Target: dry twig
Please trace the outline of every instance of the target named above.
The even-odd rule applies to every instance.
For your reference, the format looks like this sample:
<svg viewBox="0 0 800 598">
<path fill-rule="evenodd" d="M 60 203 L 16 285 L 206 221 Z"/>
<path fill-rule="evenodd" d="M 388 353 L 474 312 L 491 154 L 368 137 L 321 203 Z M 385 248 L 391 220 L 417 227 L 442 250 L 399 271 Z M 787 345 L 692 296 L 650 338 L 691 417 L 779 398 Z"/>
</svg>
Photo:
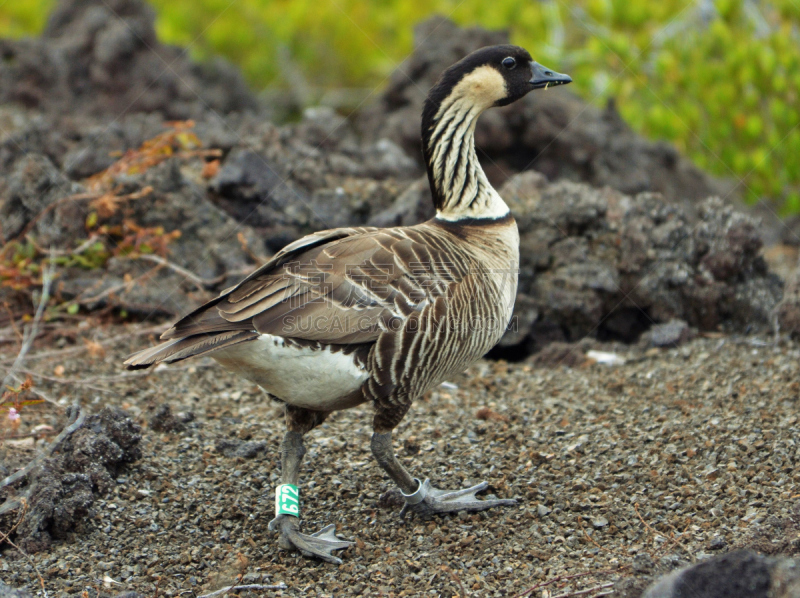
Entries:
<svg viewBox="0 0 800 598">
<path fill-rule="evenodd" d="M 599 590 L 607 589 L 613 586 L 613 582 L 609 582 L 604 584 L 590 588 L 578 591 L 571 591 L 554 596 L 551 598 L 569 598 L 577 596 L 583 596 Z M 596 596 L 609 595 L 607 594 L 600 594 Z"/>
<path fill-rule="evenodd" d="M 45 375 L 31 370 L 20 370 L 22 373 L 51 382 L 62 384 L 84 386 L 96 390 L 104 392 L 110 392 L 110 389 L 91 385 L 95 382 L 118 382 L 133 378 L 147 377 L 156 374 L 177 372 L 193 368 L 209 367 L 212 364 L 197 363 L 191 365 L 154 368 L 145 371 L 129 372 L 115 375 L 105 376 L 100 375 L 83 378 L 68 378 Z"/>
<path fill-rule="evenodd" d="M 42 289 L 40 298 L 32 321 L 30 325 L 26 327 L 23 333 L 23 341 L 18 354 L 5 377 L 2 384 L 2 388 L 6 387 L 14 377 L 15 372 L 19 370 L 39 331 L 39 325 L 45 309 L 50 297 L 50 290 L 54 275 L 55 268 L 50 262 L 45 268 L 42 274 Z"/>
<path fill-rule="evenodd" d="M 202 278 L 180 266 L 171 262 L 160 256 L 153 254 L 140 254 L 132 257 L 136 259 L 140 259 L 152 262 L 166 267 L 183 276 L 195 284 L 200 291 L 205 291 L 223 281 L 227 276 L 250 272 L 252 268 L 245 269 L 226 272 L 212 279 L 206 279 Z"/>
<path fill-rule="evenodd" d="M 691 525 L 691 521 L 686 527 L 683 532 L 678 532 L 677 528 L 671 525 L 670 526 L 678 535 L 673 535 L 671 544 L 665 544 L 656 554 L 666 554 L 669 550 L 675 546 L 679 546 L 690 555 L 692 554 L 690 550 L 680 542 L 685 533 L 686 534 Z"/>
<path fill-rule="evenodd" d="M 457 582 L 460 588 L 462 597 L 466 597 L 468 595 L 463 583 L 459 577 L 449 566 L 446 565 L 441 568 L 448 573 L 453 580 Z"/>
<path fill-rule="evenodd" d="M 131 280 L 115 285 L 96 295 L 88 298 L 82 298 L 79 296 L 75 298 L 75 301 L 83 305 L 90 305 L 115 293 L 133 286 L 137 282 L 154 274 L 161 269 L 164 265 L 156 265 L 156 266 L 139 276 Z"/>
<path fill-rule="evenodd" d="M 85 251 L 101 238 L 99 235 L 93 234 L 90 237 L 74 249 L 65 249 L 59 250 L 51 248 L 49 252 L 51 257 L 56 256 L 54 257 L 72 256 L 79 255 Z M 41 253 L 48 253 L 45 249 L 33 242 L 34 248 Z"/>
<path fill-rule="evenodd" d="M 54 435 L 56 431 L 46 430 L 40 430 L 40 431 L 23 434 L 7 436 L 3 440 L 17 440 L 29 438 L 40 438 Z"/>
<path fill-rule="evenodd" d="M 63 405 L 48 395 L 40 389 L 38 389 L 32 386 L 26 390 L 38 396 L 46 402 L 51 404 L 59 409 L 63 409 Z M 20 375 L 14 374 L 14 378 L 18 383 L 22 384 L 24 381 Z M 22 373 L 27 373 L 28 370 L 23 369 L 19 371 Z"/>
<path fill-rule="evenodd" d="M 96 341 L 100 346 L 108 346 L 138 336 L 153 334 L 165 330 L 162 324 L 142 329 L 124 333 L 107 339 Z M 27 360 L 37 360 L 50 357 L 56 357 L 60 358 L 76 353 L 80 353 L 88 350 L 88 345 L 83 345 L 62 349 L 38 352 L 29 355 Z M 0 363 L 5 363 L 11 359 L 6 360 L 0 360 Z"/>
<path fill-rule="evenodd" d="M 3 305 L 7 312 L 9 317 L 9 326 L 14 334 L 14 338 L 20 341 L 20 343 L 24 342 L 24 336 L 22 332 L 20 332 L 16 325 L 14 315 L 8 302 L 4 302 Z M 6 340 L 0 337 L 0 343 Z"/>
<path fill-rule="evenodd" d="M 96 200 L 108 194 L 106 192 L 86 192 L 72 195 L 58 199 L 47 206 L 30 220 L 20 234 L 15 239 L 19 241 L 25 238 L 39 220 L 60 205 L 73 201 L 86 200 Z M 119 196 L 113 196 L 114 201 L 118 202 L 120 201 L 135 200 L 143 198 L 149 195 L 153 190 L 152 186 L 148 186 L 139 191 Z"/>
</svg>

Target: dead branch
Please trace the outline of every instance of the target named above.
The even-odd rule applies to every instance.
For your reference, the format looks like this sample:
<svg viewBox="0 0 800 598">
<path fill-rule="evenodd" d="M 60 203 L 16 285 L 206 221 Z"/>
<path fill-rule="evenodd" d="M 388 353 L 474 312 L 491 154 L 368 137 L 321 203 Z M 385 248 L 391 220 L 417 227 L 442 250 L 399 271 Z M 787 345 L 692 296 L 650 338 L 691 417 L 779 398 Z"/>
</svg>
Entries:
<svg viewBox="0 0 800 598">
<path fill-rule="evenodd" d="M 228 272 L 212 279 L 205 279 L 200 277 L 188 270 L 178 265 L 171 262 L 160 256 L 153 254 L 140 254 L 133 257 L 136 259 L 140 259 L 152 262 L 166 267 L 183 276 L 187 279 L 194 283 L 199 290 L 204 291 L 209 287 L 212 287 L 221 282 L 228 276 Z"/>
<path fill-rule="evenodd" d="M 30 370 L 21 370 L 22 373 L 49 381 L 56 382 L 62 382 L 66 384 L 72 384 L 84 386 L 85 388 L 102 392 L 110 392 L 109 389 L 97 386 L 93 386 L 91 382 L 87 382 L 82 380 L 72 380 L 48 376 L 36 373 Z M 31 391 L 43 396 L 41 392 L 30 389 Z"/>
<path fill-rule="evenodd" d="M 265 263 L 269 258 L 262 256 L 258 255 L 250 248 L 246 238 L 244 234 L 241 231 L 237 233 L 237 238 L 244 253 L 250 257 L 256 265 L 256 267 L 259 267 Z M 230 272 L 227 274 L 234 274 L 234 272 Z M 246 270 L 241 273 L 247 272 Z"/>
<path fill-rule="evenodd" d="M 184 159 L 197 157 L 202 158 L 221 158 L 224 154 L 222 149 L 212 148 L 210 149 L 188 150 L 181 151 L 175 154 L 175 157 Z"/>
<path fill-rule="evenodd" d="M 31 324 L 24 329 L 23 336 L 23 341 L 19 351 L 10 369 L 4 379 L 2 385 L 2 389 L 7 386 L 14 376 L 15 372 L 19 370 L 39 331 L 39 325 L 45 309 L 50 297 L 50 289 L 54 276 L 55 268 L 53 264 L 49 263 L 44 269 L 42 275 L 42 289 L 38 305 Z"/>
<path fill-rule="evenodd" d="M 163 324 L 125 333 L 104 340 L 94 341 L 103 346 L 107 346 L 115 344 L 121 341 L 144 335 L 152 334 L 164 330 Z M 82 346 L 70 347 L 63 349 L 46 351 L 30 354 L 27 359 L 30 360 L 37 360 L 50 357 L 61 357 L 83 352 L 88 350 L 88 346 Z M 0 359 L 0 363 L 5 363 L 11 359 L 3 360 Z"/>
<path fill-rule="evenodd" d="M 52 249 L 49 251 L 50 255 L 58 257 L 79 255 L 94 244 L 101 236 L 94 234 L 89 236 L 89 238 L 74 249 Z M 33 245 L 36 250 L 41 253 L 49 253 L 34 242 Z"/>
<path fill-rule="evenodd" d="M 461 597 L 464 598 L 468 595 L 463 583 L 456 573 L 449 566 L 445 565 L 441 568 L 446 571 L 454 581 L 458 583 L 461 593 Z"/>
<path fill-rule="evenodd" d="M 678 533 L 677 537 L 673 535 L 672 544 L 666 544 L 656 552 L 656 554 L 667 551 L 677 545 L 691 555 L 691 551 L 681 543 L 681 538 L 688 530 L 690 523 L 683 532 Z M 639 511 L 639 504 L 635 502 L 634 507 L 637 516 L 648 531 L 656 538 L 661 535 L 666 538 L 665 534 L 660 533 L 655 530 L 648 524 L 644 520 Z M 676 533 L 677 529 L 673 526 L 670 526 Z"/>
<path fill-rule="evenodd" d="M 45 393 L 39 389 L 34 388 L 36 387 L 32 387 L 27 389 L 28 392 L 35 394 L 40 397 L 46 402 L 51 404 L 59 408 L 59 409 L 63 409 L 63 405 L 58 402 L 50 397 Z M 14 379 L 21 384 L 24 380 L 18 375 L 14 373 Z M 19 370 L 23 373 L 27 373 L 27 370 Z"/>
<path fill-rule="evenodd" d="M 33 377 L 56 383 L 68 385 L 74 385 L 102 392 L 115 392 L 108 388 L 93 385 L 94 382 L 117 382 L 133 378 L 146 377 L 155 374 L 166 373 L 170 373 L 187 370 L 193 368 L 210 367 L 211 364 L 198 363 L 191 366 L 154 368 L 152 369 L 109 376 L 94 376 L 86 378 L 68 378 L 51 376 L 43 374 L 30 370 L 20 370 L 20 372 Z M 36 393 L 45 398 L 41 392 L 31 389 L 31 391 Z"/>
<path fill-rule="evenodd" d="M 644 520 L 639 511 L 639 504 L 635 502 L 633 506 L 635 512 L 637 516 L 641 522 L 650 533 L 653 534 L 654 538 L 665 535 L 660 533 L 655 530 Z"/>
<path fill-rule="evenodd" d="M 259 590 L 281 590 L 288 589 L 288 586 L 283 582 L 273 585 L 251 584 L 247 585 L 228 586 L 204 595 L 198 596 L 198 598 L 209 598 L 232 591 Z"/>
<path fill-rule="evenodd" d="M 132 378 L 144 377 L 152 374 L 156 370 L 150 371 L 146 371 L 132 372 L 114 375 L 106 376 L 99 375 L 86 378 L 69 378 L 45 375 L 31 370 L 22 369 L 20 372 L 33 377 L 61 384 L 84 385 L 90 384 L 94 382 L 115 382 Z M 159 372 L 166 370 L 158 370 Z"/>
<path fill-rule="evenodd" d="M 670 525 L 670 526 L 678 535 L 672 534 L 672 542 L 669 544 L 665 544 L 656 554 L 665 554 L 675 546 L 679 546 L 690 555 L 692 554 L 691 552 L 681 541 L 683 537 L 687 532 L 691 525 L 691 521 L 686 527 L 683 532 L 679 532 L 674 526 Z"/>
<path fill-rule="evenodd" d="M 581 596 L 597 591 L 610 588 L 614 585 L 613 582 L 608 582 L 597 586 L 579 591 L 573 592 L 571 591 L 554 596 L 551 598 L 569 598 L 577 596 Z"/>
<path fill-rule="evenodd" d="M 14 532 L 23 520 L 27 509 L 27 501 L 23 498 L 22 503 L 23 508 L 16 523 L 12 527 L 9 531 L 5 533 L 0 530 L 0 544 L 13 534 Z"/>
<path fill-rule="evenodd" d="M 92 297 L 80 299 L 80 296 L 76 297 L 77 302 L 85 305 L 95 303 L 117 292 L 132 286 L 135 283 L 155 273 L 161 269 L 164 265 L 158 265 L 143 274 L 131 280 L 114 286 Z"/>
</svg>

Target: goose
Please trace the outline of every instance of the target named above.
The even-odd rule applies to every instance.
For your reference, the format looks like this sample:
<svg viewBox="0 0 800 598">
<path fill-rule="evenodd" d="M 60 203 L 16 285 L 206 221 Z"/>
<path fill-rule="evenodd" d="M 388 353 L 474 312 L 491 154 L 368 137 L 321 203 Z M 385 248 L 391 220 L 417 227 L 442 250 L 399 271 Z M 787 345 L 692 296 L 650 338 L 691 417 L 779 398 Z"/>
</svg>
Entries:
<svg viewBox="0 0 800 598">
<path fill-rule="evenodd" d="M 300 533 L 298 474 L 305 451 L 302 436 L 323 422 L 331 412 L 371 402 L 374 408 L 371 450 L 378 463 L 396 485 L 405 501 L 400 516 L 413 512 L 425 519 L 439 513 L 482 510 L 516 504 L 514 499 L 479 498 L 475 495 L 489 486 L 486 482 L 449 492 L 411 475 L 393 453 L 392 434 L 414 401 L 432 387 L 465 370 L 500 340 L 511 318 L 517 285 L 520 234 L 508 207 L 489 182 L 476 156 L 474 132 L 478 116 L 489 107 L 508 105 L 535 89 L 570 83 L 571 78 L 540 65 L 521 46 L 503 45 L 480 48 L 445 70 L 428 95 L 422 110 L 422 150 L 436 211 L 435 218 L 415 226 L 388 228 L 340 228 L 313 233 L 288 245 L 246 278 L 177 322 L 162 335 L 163 343 L 131 355 L 124 363 L 130 370 L 204 355 L 263 388 L 269 395 L 285 404 L 286 433 L 281 444 L 281 483 L 276 489 L 276 515 L 268 528 L 279 533 L 279 547 L 334 563 L 343 562 L 332 553 L 353 543 L 338 537 L 332 524 L 313 534 Z"/>
</svg>

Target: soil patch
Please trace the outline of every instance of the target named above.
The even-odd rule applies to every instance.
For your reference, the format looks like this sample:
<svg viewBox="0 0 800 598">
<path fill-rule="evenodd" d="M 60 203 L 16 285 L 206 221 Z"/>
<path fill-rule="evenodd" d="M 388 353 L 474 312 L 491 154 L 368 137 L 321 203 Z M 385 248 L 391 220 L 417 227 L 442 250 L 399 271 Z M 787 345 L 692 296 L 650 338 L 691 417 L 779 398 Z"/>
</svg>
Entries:
<svg viewBox="0 0 800 598">
<path fill-rule="evenodd" d="M 281 407 L 253 386 L 203 361 L 120 379 L 119 362 L 126 353 L 147 344 L 143 337 L 107 345 L 106 357 L 32 357 L 32 366 L 44 372 L 61 363 L 67 379 L 93 376 L 105 404 L 124 407 L 142 427 L 141 458 L 121 468 L 105 494 L 96 496 L 84 527 L 32 556 L 53 596 L 78 595 L 107 575 L 124 585 L 100 592 L 136 591 L 142 595 L 191 593 L 201 594 L 233 583 L 240 572 L 245 583 L 288 584 L 273 595 L 401 593 L 460 596 L 462 586 L 473 595 L 508 596 L 561 575 L 588 572 L 587 576 L 554 585 L 560 592 L 577 591 L 611 581 L 618 587 L 645 587 L 663 571 L 742 545 L 787 554 L 797 553 L 796 514 L 800 481 L 795 466 L 800 346 L 790 340 L 770 345 L 755 337 L 695 338 L 678 348 L 638 349 L 606 344 L 626 361 L 614 367 L 589 360 L 575 365 L 481 362 L 415 404 L 396 433 L 395 450 L 409 469 L 449 489 L 486 479 L 497 496 L 518 498 L 519 506 L 475 515 L 400 520 L 397 507 L 379 500 L 392 485 L 375 464 L 369 450 L 370 408 L 342 411 L 307 436 L 308 453 L 301 474 L 303 529 L 312 531 L 335 522 L 339 535 L 356 540 L 339 568 L 281 551 L 267 525 L 273 514 L 273 490 L 279 478 L 279 446 L 284 430 Z M 38 581 L 29 564 L 6 546 L 0 564 L 0 576 L 6 583 L 36 592 Z M 166 402 L 175 416 L 192 412 L 194 418 L 169 431 L 156 431 L 148 425 Z M 74 387 L 42 381 L 40 387 L 58 398 Z M 24 427 L 50 416 L 34 409 L 22 413 Z M 87 332 L 94 340 L 105 342 L 99 331 Z M 239 451 L 256 443 L 259 450 Z"/>
</svg>

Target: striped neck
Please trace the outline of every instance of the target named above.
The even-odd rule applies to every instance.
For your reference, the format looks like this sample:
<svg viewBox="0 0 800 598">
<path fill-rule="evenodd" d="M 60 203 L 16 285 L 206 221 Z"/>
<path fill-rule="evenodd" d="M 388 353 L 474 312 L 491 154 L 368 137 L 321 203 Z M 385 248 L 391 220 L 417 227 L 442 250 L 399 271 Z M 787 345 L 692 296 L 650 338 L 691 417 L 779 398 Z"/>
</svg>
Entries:
<svg viewBox="0 0 800 598">
<path fill-rule="evenodd" d="M 489 182 L 479 162 L 474 146 L 474 133 L 477 120 L 486 107 L 476 104 L 472 98 L 466 95 L 459 95 L 457 88 L 439 104 L 430 99 L 426 100 L 422 124 L 423 151 L 429 180 L 437 213 L 437 218 L 452 221 L 467 219 L 496 219 L 506 217 L 509 213 L 508 207 Z"/>
</svg>

